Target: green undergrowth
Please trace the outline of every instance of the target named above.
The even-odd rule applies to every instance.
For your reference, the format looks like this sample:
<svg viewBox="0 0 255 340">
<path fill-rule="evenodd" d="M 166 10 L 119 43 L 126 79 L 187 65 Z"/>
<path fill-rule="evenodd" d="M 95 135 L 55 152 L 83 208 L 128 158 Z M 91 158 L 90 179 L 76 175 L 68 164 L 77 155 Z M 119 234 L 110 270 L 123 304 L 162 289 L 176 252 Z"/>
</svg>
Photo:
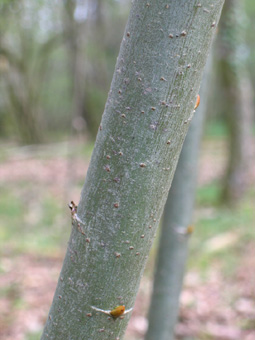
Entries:
<svg viewBox="0 0 255 340">
<path fill-rule="evenodd" d="M 70 213 L 65 202 L 55 197 L 47 190 L 47 186 L 36 186 L 28 182 L 20 182 L 14 185 L 9 183 L 1 185 L 0 206 L 0 252 L 39 254 L 43 256 L 55 255 L 65 251 L 66 244 L 71 229 Z M 250 190 L 238 207 L 232 209 L 219 205 L 221 182 L 214 181 L 199 188 L 197 192 L 194 218 L 195 230 L 190 241 L 190 249 L 189 266 L 198 268 L 204 271 L 214 262 L 227 263 L 231 269 L 235 264 L 233 258 L 238 258 L 238 253 L 247 242 L 255 242 L 254 215 L 254 209 L 253 205 L 255 194 L 254 190 Z M 92 151 L 92 145 L 88 144 L 85 148 L 74 144 L 73 155 L 77 157 L 89 159 Z M 154 243 L 146 272 L 153 266 L 157 248 L 157 237 Z M 219 237 L 219 243 L 225 241 L 227 246 L 212 247 L 213 240 L 216 236 Z M 83 183 L 79 180 L 75 185 L 81 188 Z M 211 130 L 218 131 L 216 124 Z M 232 234 L 237 235 L 236 239 Z"/>
<path fill-rule="evenodd" d="M 36 332 L 30 333 L 27 334 L 25 340 L 39 340 L 41 335 L 41 330 L 40 332 Z"/>
<path fill-rule="evenodd" d="M 40 198 L 36 197 L 24 197 L 24 190 L 18 192 L 2 187 L 0 199 L 0 213 L 1 217 L 0 226 L 0 248 L 2 253 L 10 253 L 15 254 L 25 253 L 56 256 L 55 255 L 62 251 L 63 244 L 67 238 L 70 231 L 70 222 L 67 208 L 64 213 L 62 204 L 46 193 L 42 191 Z M 33 191 L 25 191 L 27 195 Z"/>
<path fill-rule="evenodd" d="M 255 219 L 254 206 L 255 192 L 252 188 L 246 195 L 239 205 L 232 208 L 224 206 L 219 206 L 220 184 L 215 182 L 198 189 L 196 210 L 194 220 L 195 230 L 190 241 L 190 254 L 188 262 L 188 268 L 199 270 L 201 274 L 205 274 L 215 266 L 219 267 L 224 273 L 224 275 L 231 275 L 235 272 L 235 268 L 239 265 L 242 260 L 242 254 L 244 254 L 248 244 L 255 243 Z"/>
<path fill-rule="evenodd" d="M 68 198 L 64 197 L 63 188 L 57 188 L 60 191 L 56 193 L 50 187 L 50 183 L 38 183 L 31 178 L 31 180 L 16 180 L 0 184 L 0 217 L 0 255 L 6 253 L 16 255 L 21 253 L 38 254 L 41 256 L 55 256 L 65 251 L 67 241 L 70 233 L 71 223 L 70 212 L 67 205 L 69 198 L 68 192 L 66 195 Z M 93 143 L 78 143 L 77 140 L 53 145 L 47 145 L 19 147 L 15 147 L 11 146 L 3 155 L 6 161 L 14 159 L 20 159 L 24 162 L 28 159 L 50 159 L 58 157 L 66 158 L 71 162 L 75 159 L 80 159 L 88 163 L 93 149 Z M 78 187 L 82 188 L 83 182 L 78 179 L 72 178 L 67 180 L 72 189 Z M 52 176 L 57 177 L 58 174 L 53 173 Z"/>
<path fill-rule="evenodd" d="M 209 139 L 213 139 L 224 138 L 228 133 L 228 131 L 227 126 L 223 120 L 217 119 L 213 119 L 215 120 L 210 121 L 205 124 L 205 130 L 204 135 L 206 135 L 206 138 Z"/>
</svg>

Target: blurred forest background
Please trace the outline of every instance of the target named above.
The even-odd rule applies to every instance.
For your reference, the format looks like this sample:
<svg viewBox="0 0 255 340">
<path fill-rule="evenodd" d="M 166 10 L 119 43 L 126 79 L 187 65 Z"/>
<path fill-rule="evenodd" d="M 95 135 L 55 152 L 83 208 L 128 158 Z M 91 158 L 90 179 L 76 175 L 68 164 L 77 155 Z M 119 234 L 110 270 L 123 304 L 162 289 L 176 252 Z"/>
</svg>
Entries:
<svg viewBox="0 0 255 340">
<path fill-rule="evenodd" d="M 0 0 L 0 251 L 0 340 L 38 340 L 53 296 L 71 226 L 68 202 L 74 200 L 77 204 L 103 111 L 131 2 L 130 0 L 36 0 Z M 255 192 L 254 136 L 255 40 L 255 2 L 251 0 L 227 1 L 212 53 L 213 65 L 210 73 L 205 126 L 199 165 L 198 186 L 194 216 L 195 232 L 191 239 L 189 263 L 182 296 L 180 315 L 176 333 L 177 339 L 210 339 L 255 340 L 255 210 L 254 206 Z M 127 340 L 143 339 L 147 324 L 146 317 L 151 292 L 154 260 L 157 248 L 156 238 L 142 283 L 135 308 L 127 333 Z M 226 7 L 233 2 L 235 7 Z"/>
</svg>

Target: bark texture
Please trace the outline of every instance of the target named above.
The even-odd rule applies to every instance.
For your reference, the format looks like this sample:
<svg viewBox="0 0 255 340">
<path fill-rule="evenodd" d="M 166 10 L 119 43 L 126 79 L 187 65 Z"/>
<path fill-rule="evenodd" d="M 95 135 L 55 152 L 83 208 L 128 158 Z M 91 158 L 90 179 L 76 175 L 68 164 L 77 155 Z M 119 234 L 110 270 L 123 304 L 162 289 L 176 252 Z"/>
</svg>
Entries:
<svg viewBox="0 0 255 340">
<path fill-rule="evenodd" d="M 211 66 L 211 59 L 208 63 L 200 91 L 201 103 L 196 111 L 184 143 L 171 187 L 165 207 L 163 215 L 161 234 L 157 258 L 152 298 L 149 313 L 149 327 L 145 339 L 150 340 L 158 339 L 163 340 L 170 340 L 174 339 L 174 330 L 177 318 L 179 306 L 179 298 L 182 287 L 188 250 L 188 242 L 193 230 L 193 226 L 191 226 L 196 187 L 199 147 L 206 108 L 207 86 L 208 77 L 207 72 L 210 72 Z"/>
<path fill-rule="evenodd" d="M 219 53 L 220 57 L 219 64 L 219 73 L 222 85 L 224 104 L 224 111 L 230 135 L 229 144 L 229 158 L 222 196 L 223 201 L 227 203 L 236 203 L 242 196 L 247 188 L 248 180 L 247 182 L 250 165 L 251 147 L 251 131 L 253 110 L 252 93 L 252 86 L 245 66 L 247 53 L 245 43 L 245 27 L 247 19 L 244 10 L 244 2 L 239 0 L 226 0 L 223 11 L 219 35 Z"/>
<path fill-rule="evenodd" d="M 41 339 L 66 339 L 81 340 L 122 339 L 131 313 L 126 314 L 124 319 L 114 319 L 99 311 L 95 311 L 92 306 L 104 310 L 110 310 L 119 305 L 124 304 L 128 310 L 133 307 L 140 280 L 167 196 L 180 152 L 192 115 L 203 70 L 216 27 L 220 16 L 223 0 L 204 0 L 202 6 L 198 1 L 175 0 L 168 4 L 162 0 L 151 2 L 138 0 L 133 2 L 116 66 L 112 83 L 77 212 L 75 217 L 66 255 L 54 298 L 43 334 Z"/>
</svg>

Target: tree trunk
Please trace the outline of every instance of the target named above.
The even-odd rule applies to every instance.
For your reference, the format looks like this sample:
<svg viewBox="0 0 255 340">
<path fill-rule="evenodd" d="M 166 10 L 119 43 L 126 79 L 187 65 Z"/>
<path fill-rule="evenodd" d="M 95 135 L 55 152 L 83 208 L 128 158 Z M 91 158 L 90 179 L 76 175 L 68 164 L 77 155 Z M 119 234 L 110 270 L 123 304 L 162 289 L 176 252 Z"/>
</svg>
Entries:
<svg viewBox="0 0 255 340">
<path fill-rule="evenodd" d="M 84 61 L 82 61 L 81 50 L 81 44 L 82 40 L 81 38 L 82 32 L 81 28 L 82 24 L 76 21 L 74 15 L 76 7 L 76 3 L 72 0 L 66 0 L 63 10 L 64 10 L 63 16 L 64 30 L 64 34 L 66 38 L 66 44 L 69 58 L 70 82 L 70 90 L 72 102 L 72 118 L 73 120 L 78 117 L 82 117 L 83 112 L 84 98 L 84 87 L 82 79 L 82 72 L 84 64 Z"/>
<path fill-rule="evenodd" d="M 196 0 L 175 0 L 168 4 L 162 0 L 149 3 L 140 0 L 133 3 L 121 46 L 112 83 L 77 212 L 73 208 L 73 226 L 64 263 L 42 339 L 74 339 L 118 339 L 122 338 L 131 313 L 127 313 L 123 319 L 119 318 L 115 320 L 110 316 L 94 309 L 110 310 L 119 305 L 125 305 L 128 310 L 132 308 L 154 235 L 159 222 L 182 146 L 192 115 L 203 70 L 224 0 L 211 1 L 205 0 L 202 7 Z"/>
<path fill-rule="evenodd" d="M 72 114 L 73 125 L 77 131 L 82 131 L 82 126 L 74 122 L 80 122 L 83 118 L 86 123 L 87 134 L 94 140 L 96 137 L 104 105 L 103 102 L 100 110 L 97 110 L 98 105 L 98 100 L 94 99 L 95 90 L 99 89 L 105 81 L 104 79 L 105 71 L 100 62 L 101 59 L 98 55 L 89 66 L 88 55 L 83 52 L 90 49 L 91 39 L 98 50 L 102 44 L 105 38 L 105 30 L 103 16 L 103 4 L 101 0 L 95 0 L 87 1 L 88 13 L 88 18 L 83 22 L 77 22 L 75 19 L 76 2 L 72 0 L 66 0 L 64 8 L 63 19 L 66 42 L 69 58 L 71 84 Z M 96 81 L 99 76 L 99 82 Z"/>
<path fill-rule="evenodd" d="M 145 339 L 150 340 L 158 339 L 163 340 L 172 340 L 174 337 L 174 330 L 177 318 L 179 305 L 179 298 L 182 287 L 188 249 L 188 241 L 193 229 L 191 224 L 196 187 L 197 167 L 199 151 L 199 147 L 206 108 L 207 88 L 208 77 L 207 72 L 210 72 L 211 66 L 211 60 L 208 60 L 208 64 L 200 91 L 201 101 L 200 105 L 195 114 L 185 140 L 165 207 L 163 217 L 161 235 L 158 250 L 157 261 L 154 279 L 154 285 L 151 303 L 149 313 L 149 327 Z"/>
<path fill-rule="evenodd" d="M 87 130 L 90 136 L 94 140 L 97 134 L 99 124 L 101 120 L 107 94 L 110 83 L 109 73 L 108 69 L 109 63 L 106 50 L 110 48 L 117 57 L 117 51 L 109 45 L 109 40 L 110 38 L 112 43 L 111 32 L 108 32 L 107 21 L 111 22 L 112 16 L 108 14 L 110 5 L 109 1 L 99 0 L 90 0 L 87 5 L 91 7 L 88 23 L 88 47 L 92 41 L 95 49 L 93 58 L 88 52 L 86 56 L 88 60 L 88 66 L 86 71 L 84 96 L 83 103 L 83 117 L 87 124 Z M 119 34 L 119 41 L 121 38 L 121 33 Z"/>
<path fill-rule="evenodd" d="M 8 74 L 5 79 L 6 89 L 8 93 L 8 98 L 9 110 L 14 118 L 17 128 L 18 133 L 19 131 L 20 141 L 24 144 L 37 144 L 43 142 L 42 123 L 40 129 L 39 118 L 39 107 L 38 100 L 33 92 L 32 88 L 29 88 L 28 83 L 23 82 L 23 87 L 19 86 L 22 82 L 21 79 L 27 78 L 26 74 L 22 74 L 23 70 L 20 70 L 20 74 L 17 74 L 18 84 L 14 81 L 12 81 L 13 75 Z"/>
<path fill-rule="evenodd" d="M 219 42 L 220 51 L 219 70 L 220 77 L 223 89 L 224 108 L 230 135 L 229 146 L 230 152 L 222 196 L 223 201 L 227 203 L 235 203 L 242 197 L 247 187 L 248 172 L 250 165 L 251 145 L 251 132 L 253 108 L 252 99 L 252 86 L 245 67 L 246 62 L 244 41 L 246 17 L 244 11 L 244 2 L 239 0 L 226 0 L 223 12 L 223 15 L 220 27 Z"/>
</svg>

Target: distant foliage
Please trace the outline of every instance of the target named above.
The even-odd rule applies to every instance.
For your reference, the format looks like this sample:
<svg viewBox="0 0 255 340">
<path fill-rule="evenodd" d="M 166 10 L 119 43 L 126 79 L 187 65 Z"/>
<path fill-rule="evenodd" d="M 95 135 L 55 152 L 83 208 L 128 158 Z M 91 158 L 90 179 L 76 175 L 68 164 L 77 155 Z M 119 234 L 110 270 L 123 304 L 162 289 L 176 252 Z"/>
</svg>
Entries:
<svg viewBox="0 0 255 340">
<path fill-rule="evenodd" d="M 129 4 L 127 0 L 117 1 L 113 0 L 95 1 L 88 0 L 80 1 L 69 0 L 65 1 L 1 0 L 0 7 L 0 135 L 11 138 L 15 137 L 22 143 L 36 143 L 41 142 L 53 135 L 57 136 L 62 133 L 70 132 L 71 123 L 78 132 L 84 126 L 91 137 L 95 137 L 109 88 L 118 50 L 126 19 Z M 77 116 L 79 122 L 84 121 L 77 130 Z"/>
</svg>

